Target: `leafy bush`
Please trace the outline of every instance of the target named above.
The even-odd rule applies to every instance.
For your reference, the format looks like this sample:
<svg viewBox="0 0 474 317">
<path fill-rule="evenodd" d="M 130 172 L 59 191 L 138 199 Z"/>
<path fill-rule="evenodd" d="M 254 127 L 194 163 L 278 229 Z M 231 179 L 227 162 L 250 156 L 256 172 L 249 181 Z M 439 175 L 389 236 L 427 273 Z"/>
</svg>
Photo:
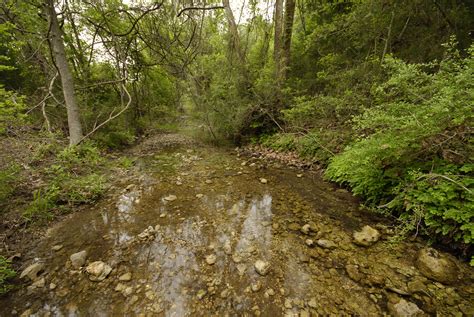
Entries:
<svg viewBox="0 0 474 317">
<path fill-rule="evenodd" d="M 25 97 L 16 93 L 12 91 L 5 90 L 1 84 L 0 87 L 0 135 L 6 132 L 7 127 L 13 124 L 18 124 L 22 122 L 25 118 L 24 112 L 26 108 L 24 101 Z"/>
<path fill-rule="evenodd" d="M 1 295 L 7 292 L 11 289 L 11 285 L 7 284 L 8 280 L 16 276 L 16 272 L 11 268 L 11 263 L 6 259 L 2 256 L 0 256 L 0 295 Z"/>
<path fill-rule="evenodd" d="M 56 163 L 45 169 L 45 175 L 49 184 L 44 188 L 35 191 L 33 195 L 33 200 L 24 212 L 24 217 L 29 220 L 48 220 L 53 218 L 55 210 L 64 210 L 75 205 L 93 202 L 100 198 L 105 189 L 105 178 L 97 173 L 103 159 L 99 151 L 91 142 L 75 146 L 66 148 L 57 154 Z"/>
<path fill-rule="evenodd" d="M 355 194 L 363 196 L 372 204 L 382 204 L 400 215 L 407 224 L 416 215 L 421 215 L 422 221 L 428 229 L 457 241 L 462 239 L 466 243 L 471 243 L 474 239 L 472 228 L 474 214 L 472 193 L 473 189 L 472 165 L 467 163 L 473 150 L 472 141 L 468 141 L 470 133 L 469 124 L 472 120 L 472 101 L 474 97 L 474 47 L 470 48 L 468 57 L 461 59 L 458 52 L 452 48 L 456 43 L 451 42 L 447 51 L 447 57 L 439 64 L 408 64 L 390 57 L 386 59 L 385 67 L 389 75 L 388 80 L 374 88 L 375 105 L 353 120 L 360 137 L 356 142 L 347 147 L 344 152 L 333 158 L 326 172 L 326 177 L 334 181 L 350 186 Z"/>
</svg>

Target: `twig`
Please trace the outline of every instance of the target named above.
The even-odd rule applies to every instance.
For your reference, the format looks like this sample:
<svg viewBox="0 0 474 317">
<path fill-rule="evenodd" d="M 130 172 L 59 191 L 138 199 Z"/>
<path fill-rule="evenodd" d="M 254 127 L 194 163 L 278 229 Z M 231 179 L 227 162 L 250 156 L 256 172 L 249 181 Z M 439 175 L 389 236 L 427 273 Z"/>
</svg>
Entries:
<svg viewBox="0 0 474 317">
<path fill-rule="evenodd" d="M 440 177 L 449 181 L 450 181 L 466 190 L 468 193 L 472 194 L 472 191 L 466 187 L 462 184 L 444 175 L 439 174 L 429 173 L 430 174 L 425 174 L 417 178 L 417 180 L 421 180 L 423 178 L 435 178 Z"/>
</svg>

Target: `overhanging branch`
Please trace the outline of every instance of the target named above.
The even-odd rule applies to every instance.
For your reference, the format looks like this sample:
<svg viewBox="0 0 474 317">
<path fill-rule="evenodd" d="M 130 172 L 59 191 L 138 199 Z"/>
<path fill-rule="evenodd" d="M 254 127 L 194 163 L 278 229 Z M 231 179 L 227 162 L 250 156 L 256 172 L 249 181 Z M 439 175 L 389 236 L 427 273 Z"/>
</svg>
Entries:
<svg viewBox="0 0 474 317">
<path fill-rule="evenodd" d="M 182 9 L 177 15 L 177 17 L 180 17 L 184 12 L 192 10 L 209 10 L 222 9 L 226 8 L 222 5 L 217 5 L 219 6 L 214 6 L 196 7 L 187 7 Z"/>
</svg>

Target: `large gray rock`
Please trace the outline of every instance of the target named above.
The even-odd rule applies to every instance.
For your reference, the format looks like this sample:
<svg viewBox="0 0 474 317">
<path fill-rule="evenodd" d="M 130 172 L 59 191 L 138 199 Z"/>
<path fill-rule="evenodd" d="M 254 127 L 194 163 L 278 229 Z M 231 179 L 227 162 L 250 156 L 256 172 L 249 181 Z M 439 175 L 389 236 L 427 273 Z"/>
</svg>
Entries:
<svg viewBox="0 0 474 317">
<path fill-rule="evenodd" d="M 424 248 L 419 251 L 417 260 L 416 265 L 420 272 L 425 276 L 429 278 L 442 283 L 449 284 L 455 282 L 458 278 L 458 268 L 456 264 L 450 259 L 446 256 L 443 255 L 436 250 L 432 248 Z"/>
<path fill-rule="evenodd" d="M 34 263 L 24 269 L 20 275 L 20 278 L 28 277 L 30 280 L 34 281 L 38 279 L 40 274 L 44 269 L 44 264 L 42 263 Z"/>
<path fill-rule="evenodd" d="M 373 244 L 379 240 L 380 236 L 380 235 L 379 231 L 367 225 L 363 227 L 361 231 L 355 232 L 353 233 L 354 243 L 361 246 L 369 246 Z"/>
<path fill-rule="evenodd" d="M 398 302 L 394 303 L 389 302 L 388 305 L 388 309 L 391 315 L 395 317 L 408 317 L 423 316 L 424 312 L 415 304 L 404 299 L 400 299 Z"/>
<path fill-rule="evenodd" d="M 101 281 L 105 279 L 110 273 L 113 270 L 110 266 L 105 263 L 101 261 L 97 261 L 93 262 L 87 266 L 86 271 L 89 275 L 89 279 L 92 281 Z"/>
<path fill-rule="evenodd" d="M 78 252 L 71 255 L 70 258 L 72 265 L 74 268 L 78 269 L 83 266 L 86 262 L 87 256 L 87 251 L 85 250 Z"/>
</svg>

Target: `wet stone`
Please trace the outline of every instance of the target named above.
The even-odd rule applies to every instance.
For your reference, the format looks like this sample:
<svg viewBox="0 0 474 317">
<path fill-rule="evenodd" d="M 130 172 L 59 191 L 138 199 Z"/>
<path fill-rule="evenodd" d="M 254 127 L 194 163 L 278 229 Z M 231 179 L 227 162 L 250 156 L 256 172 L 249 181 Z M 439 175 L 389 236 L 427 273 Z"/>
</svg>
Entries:
<svg viewBox="0 0 474 317">
<path fill-rule="evenodd" d="M 34 281 L 38 278 L 40 274 L 44 269 L 44 264 L 39 262 L 37 263 L 31 264 L 31 265 L 24 269 L 20 275 L 20 278 L 28 277 L 30 280 Z"/>
<path fill-rule="evenodd" d="M 321 247 L 327 249 L 334 249 L 338 246 L 335 243 L 329 240 L 324 239 L 320 239 L 316 241 L 316 244 Z"/>
<path fill-rule="evenodd" d="M 175 201 L 177 198 L 177 196 L 175 195 L 169 195 L 164 198 L 166 201 L 172 202 L 170 201 Z"/>
<path fill-rule="evenodd" d="M 217 258 L 215 254 L 211 254 L 211 255 L 206 256 L 206 262 L 207 264 L 212 265 L 216 263 Z"/>
<path fill-rule="evenodd" d="M 259 281 L 257 281 L 251 284 L 251 289 L 253 292 L 257 292 L 261 289 L 262 285 L 263 284 Z"/>
<path fill-rule="evenodd" d="M 417 267 L 423 275 L 429 278 L 442 283 L 448 284 L 452 283 L 456 281 L 458 277 L 458 269 L 455 263 L 450 259 L 436 250 L 432 248 L 424 248 L 419 251 L 416 264 L 417 264 Z"/>
<path fill-rule="evenodd" d="M 388 309 L 392 316 L 397 317 L 407 317 L 424 316 L 424 312 L 414 303 L 413 303 L 401 298 L 398 302 L 394 303 L 390 302 L 388 304 Z"/>
<path fill-rule="evenodd" d="M 196 297 L 200 300 L 201 300 L 207 295 L 207 291 L 203 289 L 202 289 L 198 291 L 196 295 Z"/>
<path fill-rule="evenodd" d="M 128 272 L 126 273 L 125 273 L 119 276 L 119 281 L 126 282 L 131 281 L 132 279 L 132 273 Z"/>
<path fill-rule="evenodd" d="M 101 281 L 105 279 L 110 273 L 112 269 L 109 265 L 101 261 L 96 261 L 94 262 L 93 262 L 87 266 L 86 271 L 89 275 L 89 279 L 92 281 Z"/>
<path fill-rule="evenodd" d="M 62 249 L 63 247 L 63 245 L 55 245 L 51 248 L 53 251 L 57 251 L 56 252 Z"/>
<path fill-rule="evenodd" d="M 354 242 L 356 245 L 363 246 L 367 247 L 375 243 L 379 240 L 380 236 L 380 235 L 379 231 L 367 225 L 363 227 L 361 231 L 354 232 L 353 236 Z"/>
<path fill-rule="evenodd" d="M 308 235 L 311 233 L 312 229 L 310 225 L 308 224 L 303 225 L 300 229 L 300 230 L 303 234 Z"/>
<path fill-rule="evenodd" d="M 87 251 L 85 250 L 78 252 L 71 255 L 70 258 L 72 266 L 77 269 L 81 267 L 85 264 L 87 257 Z"/>
<path fill-rule="evenodd" d="M 254 265 L 256 272 L 262 276 L 267 275 L 270 269 L 270 265 L 269 263 L 262 260 L 257 260 Z"/>
<path fill-rule="evenodd" d="M 247 268 L 245 264 L 239 264 L 235 267 L 237 267 L 238 274 L 241 276 L 245 274 Z"/>
</svg>

